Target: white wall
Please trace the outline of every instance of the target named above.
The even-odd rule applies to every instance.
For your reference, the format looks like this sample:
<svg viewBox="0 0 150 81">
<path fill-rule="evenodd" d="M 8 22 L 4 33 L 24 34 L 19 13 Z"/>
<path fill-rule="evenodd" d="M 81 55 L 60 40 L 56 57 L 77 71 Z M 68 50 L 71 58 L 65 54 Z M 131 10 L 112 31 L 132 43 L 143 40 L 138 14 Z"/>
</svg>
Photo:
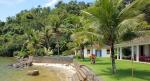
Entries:
<svg viewBox="0 0 150 81">
<path fill-rule="evenodd" d="M 96 49 L 93 49 L 93 54 L 96 54 Z"/>
<path fill-rule="evenodd" d="M 96 49 L 94 48 L 95 49 L 90 49 L 90 54 L 96 54 Z"/>
<path fill-rule="evenodd" d="M 84 48 L 84 56 L 87 57 L 89 56 L 89 54 L 96 54 L 96 49 L 90 49 L 90 53 L 88 53 L 88 52 L 87 48 Z"/>
<path fill-rule="evenodd" d="M 110 54 L 107 54 L 107 49 L 100 49 L 102 50 L 97 52 L 99 54 L 96 56 L 100 56 L 101 54 L 101 57 L 110 57 Z M 84 56 L 87 57 L 88 57 L 88 52 L 87 48 L 84 48 Z M 96 54 L 96 50 L 97 49 L 90 49 L 90 54 Z"/>
<path fill-rule="evenodd" d="M 87 48 L 84 48 L 84 56 L 87 57 Z"/>
<path fill-rule="evenodd" d="M 90 53 L 91 55 L 93 51 L 91 50 L 93 49 L 90 49 Z"/>
<path fill-rule="evenodd" d="M 107 57 L 107 49 L 101 49 L 102 58 L 103 57 Z"/>
</svg>

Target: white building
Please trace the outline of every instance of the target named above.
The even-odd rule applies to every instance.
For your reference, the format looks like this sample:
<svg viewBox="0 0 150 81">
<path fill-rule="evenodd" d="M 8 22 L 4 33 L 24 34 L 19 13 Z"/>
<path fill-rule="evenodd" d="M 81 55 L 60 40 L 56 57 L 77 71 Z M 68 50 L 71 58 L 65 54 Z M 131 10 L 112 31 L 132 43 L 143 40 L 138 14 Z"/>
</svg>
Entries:
<svg viewBox="0 0 150 81">
<path fill-rule="evenodd" d="M 110 47 L 108 46 L 107 46 L 100 48 L 96 47 L 90 48 L 91 47 L 86 47 L 82 50 L 80 50 L 80 54 L 84 54 L 84 57 L 88 57 L 92 54 L 94 54 L 98 57 L 110 57 L 110 52 L 111 54 Z"/>
<path fill-rule="evenodd" d="M 135 61 L 140 62 L 138 61 L 146 62 L 150 62 L 150 36 L 148 35 L 144 35 L 146 36 L 141 36 L 130 41 L 123 42 L 119 44 L 116 44 L 115 48 L 117 49 L 117 59 L 121 59 L 119 60 L 125 59 L 129 59 L 129 61 L 132 57 Z M 130 54 L 124 54 L 127 53 L 123 51 L 128 50 L 129 52 L 128 53 Z"/>
</svg>

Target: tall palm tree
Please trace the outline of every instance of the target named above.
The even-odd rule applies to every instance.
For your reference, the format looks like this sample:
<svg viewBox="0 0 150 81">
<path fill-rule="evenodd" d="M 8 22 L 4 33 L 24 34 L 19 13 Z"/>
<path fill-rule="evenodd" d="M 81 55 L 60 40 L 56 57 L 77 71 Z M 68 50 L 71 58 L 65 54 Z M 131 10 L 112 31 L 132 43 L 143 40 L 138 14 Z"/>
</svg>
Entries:
<svg viewBox="0 0 150 81">
<path fill-rule="evenodd" d="M 28 33 L 26 35 L 28 38 L 26 42 L 25 41 L 24 45 L 27 44 L 26 48 L 27 48 L 29 55 L 35 55 L 38 48 L 42 47 L 42 44 L 41 46 L 39 35 L 40 37 L 41 32 L 33 30 L 28 30 Z M 22 48 L 22 50 L 23 50 L 23 49 Z"/>
<path fill-rule="evenodd" d="M 114 44 L 116 43 L 117 39 L 120 35 L 118 34 L 123 31 L 120 31 L 121 28 L 122 30 L 122 27 L 119 25 L 123 22 L 128 19 L 130 19 L 140 14 L 138 10 L 139 8 L 140 7 L 144 5 L 143 3 L 147 1 L 148 3 L 148 0 L 135 0 L 131 3 L 127 4 L 124 4 L 124 0 L 96 0 L 96 4 L 88 9 L 87 11 L 82 11 L 85 13 L 92 16 L 94 20 L 95 18 L 97 23 L 98 21 L 99 27 L 100 31 L 101 30 L 100 34 L 104 36 L 105 43 L 110 45 L 111 47 L 111 49 L 112 53 L 111 51 L 112 65 L 112 73 L 115 74 L 116 72 L 115 58 L 114 51 Z M 125 28 L 125 27 L 123 28 L 124 30 Z"/>
<path fill-rule="evenodd" d="M 56 15 L 52 15 L 50 16 L 51 20 L 50 24 L 51 24 L 53 36 L 56 38 L 56 46 L 58 55 L 61 55 L 59 54 L 60 52 L 60 44 L 59 44 L 61 33 L 61 26 L 63 19 L 63 15 L 59 15 L 55 14 Z"/>
<path fill-rule="evenodd" d="M 81 18 L 82 27 L 78 28 L 73 32 L 72 33 L 71 38 L 74 44 L 75 46 L 76 44 L 75 48 L 78 48 L 85 49 L 83 48 L 89 45 L 91 45 L 92 50 L 93 48 L 93 44 L 98 43 L 96 44 L 101 44 L 101 41 L 99 41 L 103 38 L 102 37 L 99 33 L 98 35 L 98 29 L 97 28 L 93 26 L 93 23 L 91 26 L 91 21 L 87 19 L 83 18 Z M 82 53 L 81 57 L 84 58 L 84 56 Z"/>
</svg>

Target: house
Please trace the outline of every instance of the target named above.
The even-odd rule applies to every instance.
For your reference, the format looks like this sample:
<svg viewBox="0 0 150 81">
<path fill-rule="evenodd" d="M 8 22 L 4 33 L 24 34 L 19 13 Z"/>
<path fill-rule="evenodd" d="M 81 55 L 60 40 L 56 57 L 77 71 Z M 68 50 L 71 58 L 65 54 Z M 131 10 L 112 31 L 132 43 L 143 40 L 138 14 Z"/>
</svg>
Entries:
<svg viewBox="0 0 150 81">
<path fill-rule="evenodd" d="M 126 60 L 133 58 L 135 61 L 140 62 L 150 62 L 150 35 L 145 35 L 143 36 L 144 35 L 140 36 L 132 40 L 120 43 L 121 44 L 116 44 L 115 47 L 117 51 L 117 59 L 123 60 L 121 59 L 128 59 Z"/>
<path fill-rule="evenodd" d="M 84 57 L 88 57 L 92 54 L 94 54 L 98 57 L 110 57 L 110 52 L 111 54 L 110 47 L 111 46 L 104 46 L 100 48 L 98 45 L 95 45 L 91 48 L 90 46 L 86 47 L 83 49 L 78 51 L 78 53 L 83 54 L 84 54 Z"/>
</svg>

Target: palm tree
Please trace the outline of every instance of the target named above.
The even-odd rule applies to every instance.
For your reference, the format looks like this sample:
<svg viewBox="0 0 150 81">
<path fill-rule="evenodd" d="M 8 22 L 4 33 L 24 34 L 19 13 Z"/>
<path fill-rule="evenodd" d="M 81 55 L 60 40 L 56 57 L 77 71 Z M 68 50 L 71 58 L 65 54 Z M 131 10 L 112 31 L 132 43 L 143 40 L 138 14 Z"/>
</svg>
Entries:
<svg viewBox="0 0 150 81">
<path fill-rule="evenodd" d="M 26 48 L 28 49 L 28 53 L 31 55 L 35 55 L 38 48 L 42 47 L 41 43 L 40 42 L 40 37 L 39 39 L 41 32 L 33 30 L 28 30 L 28 35 L 27 33 L 28 39 L 25 43 L 26 44 L 27 44 Z"/>
<path fill-rule="evenodd" d="M 43 45 L 43 46 L 46 50 L 50 50 L 50 43 L 51 41 L 50 40 L 52 36 L 52 28 L 49 26 L 45 26 L 42 30 L 42 32 L 40 32 L 40 36 L 39 37 L 41 38 L 41 42 Z"/>
<path fill-rule="evenodd" d="M 96 4 L 88 9 L 86 13 L 86 11 L 82 11 L 85 13 L 91 16 L 92 16 L 93 19 L 96 19 L 97 24 L 99 24 L 99 29 L 101 30 L 100 34 L 104 36 L 105 43 L 111 46 L 111 49 L 112 53 L 111 51 L 112 65 L 112 73 L 115 74 L 116 72 L 115 58 L 114 51 L 114 45 L 117 41 L 117 40 L 120 35 L 119 33 L 123 31 L 119 31 L 122 29 L 126 29 L 126 27 L 121 28 L 123 27 L 119 24 L 123 24 L 125 23 L 121 23 L 129 19 L 131 19 L 136 16 L 140 14 L 138 9 L 140 9 L 138 8 L 142 6 L 146 4 L 143 4 L 143 3 L 147 1 L 148 2 L 147 0 L 146 1 L 144 0 L 134 0 L 132 3 L 128 4 L 123 4 L 124 0 L 96 0 Z M 141 5 L 142 3 L 143 5 Z"/>
<path fill-rule="evenodd" d="M 97 28 L 93 26 L 93 23 L 91 26 L 91 21 L 87 19 L 83 18 L 81 18 L 82 27 L 75 29 L 72 33 L 71 38 L 73 42 L 73 43 L 75 46 L 75 48 L 78 48 L 85 49 L 83 48 L 89 45 L 91 45 L 91 49 L 93 49 L 93 44 L 98 43 L 96 44 L 101 44 L 101 41 L 99 41 L 103 38 L 102 37 L 99 33 L 98 35 L 98 29 Z M 82 60 L 84 57 L 84 56 L 82 53 L 81 56 Z"/>
<path fill-rule="evenodd" d="M 51 26 L 53 35 L 56 39 L 56 45 L 58 56 L 60 52 L 59 40 L 60 42 L 61 29 L 62 19 L 64 18 L 60 17 L 63 15 L 52 15 L 50 16 L 51 20 L 50 19 L 51 23 L 50 21 Z"/>
</svg>

